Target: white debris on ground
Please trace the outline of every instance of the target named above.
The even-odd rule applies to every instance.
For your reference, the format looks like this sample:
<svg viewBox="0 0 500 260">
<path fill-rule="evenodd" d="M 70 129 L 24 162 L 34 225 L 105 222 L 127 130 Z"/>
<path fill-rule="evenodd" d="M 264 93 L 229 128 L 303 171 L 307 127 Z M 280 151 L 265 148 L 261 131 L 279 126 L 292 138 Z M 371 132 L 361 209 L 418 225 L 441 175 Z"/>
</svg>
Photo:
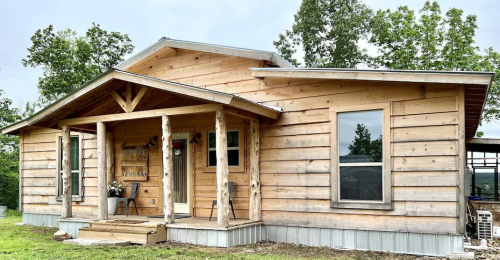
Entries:
<svg viewBox="0 0 500 260">
<path fill-rule="evenodd" d="M 475 254 L 475 259 L 482 260 L 500 260 L 500 239 L 494 239 L 486 241 L 486 247 L 485 245 L 481 246 L 481 241 L 479 240 L 473 240 L 471 244 L 471 248 L 465 248 L 466 253 L 467 252 L 474 252 Z"/>
<path fill-rule="evenodd" d="M 67 240 L 64 240 L 63 243 L 66 244 L 78 245 L 87 246 L 126 246 L 131 244 L 130 241 L 112 241 L 108 240 L 90 239 L 71 239 Z"/>
</svg>

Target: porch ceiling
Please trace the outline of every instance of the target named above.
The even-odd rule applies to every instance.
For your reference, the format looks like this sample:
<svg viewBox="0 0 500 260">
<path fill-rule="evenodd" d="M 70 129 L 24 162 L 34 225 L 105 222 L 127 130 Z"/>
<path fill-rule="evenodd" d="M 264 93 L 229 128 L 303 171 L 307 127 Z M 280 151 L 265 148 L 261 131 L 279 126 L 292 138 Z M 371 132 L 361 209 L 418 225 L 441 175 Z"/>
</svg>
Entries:
<svg viewBox="0 0 500 260">
<path fill-rule="evenodd" d="M 77 90 L 37 113 L 31 117 L 4 128 L 1 133 L 8 134 L 17 134 L 22 128 L 30 126 L 51 127 L 57 127 L 60 120 L 71 118 L 88 118 L 100 115 L 114 115 L 123 114 L 124 107 L 118 104 L 123 100 L 122 96 L 126 95 L 125 90 L 131 83 L 136 87 L 136 93 L 143 92 L 139 88 L 145 87 L 149 90 L 142 94 L 147 101 L 134 104 L 136 113 L 161 107 L 165 109 L 165 102 L 169 100 L 167 108 L 208 104 L 219 104 L 221 108 L 227 105 L 228 112 L 242 116 L 246 114 L 277 119 L 281 109 L 269 107 L 229 94 L 158 79 L 114 69 L 110 69 Z M 157 109 L 157 112 L 161 115 L 161 111 Z"/>
</svg>

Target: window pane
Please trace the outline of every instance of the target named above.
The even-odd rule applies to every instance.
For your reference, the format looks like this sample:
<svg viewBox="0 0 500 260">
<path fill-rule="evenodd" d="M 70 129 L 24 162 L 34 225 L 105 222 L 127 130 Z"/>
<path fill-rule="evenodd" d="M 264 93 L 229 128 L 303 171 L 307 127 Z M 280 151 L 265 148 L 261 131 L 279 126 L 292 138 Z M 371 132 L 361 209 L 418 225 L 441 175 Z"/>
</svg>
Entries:
<svg viewBox="0 0 500 260">
<path fill-rule="evenodd" d="M 208 166 L 216 166 L 217 162 L 216 157 L 216 151 L 209 151 L 208 154 Z"/>
<path fill-rule="evenodd" d="M 228 131 L 227 134 L 227 146 L 230 147 L 239 147 L 239 131 Z"/>
<path fill-rule="evenodd" d="M 216 136 L 215 132 L 209 132 L 208 135 L 208 147 L 211 148 L 216 148 Z"/>
<path fill-rule="evenodd" d="M 73 172 L 72 175 L 72 195 L 79 195 L 79 173 Z"/>
<path fill-rule="evenodd" d="M 382 162 L 382 129 L 383 115 L 382 110 L 375 110 L 373 111 L 352 112 L 346 113 L 339 113 L 338 118 L 338 127 L 339 159 L 340 163 L 375 162 Z"/>
<path fill-rule="evenodd" d="M 367 200 L 382 201 L 382 166 L 340 166 L 340 200 Z"/>
<path fill-rule="evenodd" d="M 237 150 L 228 150 L 228 166 L 239 166 L 239 151 Z"/>
<path fill-rule="evenodd" d="M 79 170 L 79 137 L 71 137 L 71 169 L 74 170 Z"/>
</svg>

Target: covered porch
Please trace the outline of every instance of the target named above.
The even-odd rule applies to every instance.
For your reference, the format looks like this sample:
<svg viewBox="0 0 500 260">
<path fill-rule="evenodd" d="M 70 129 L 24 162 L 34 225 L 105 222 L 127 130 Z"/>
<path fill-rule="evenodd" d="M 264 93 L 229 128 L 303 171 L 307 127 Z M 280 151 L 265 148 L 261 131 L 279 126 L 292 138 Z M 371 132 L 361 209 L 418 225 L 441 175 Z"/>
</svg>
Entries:
<svg viewBox="0 0 500 260">
<path fill-rule="evenodd" d="M 132 202 L 128 219 L 143 219 L 152 225 L 162 223 L 172 227 L 220 228 L 226 229 L 245 224 L 258 223 L 261 219 L 261 207 L 259 173 L 259 133 L 261 117 L 278 119 L 279 109 L 264 106 L 232 95 L 115 70 L 110 70 L 80 89 L 39 113 L 22 125 L 61 129 L 60 147 L 61 217 L 61 221 L 69 222 L 75 220 L 89 223 L 127 218 L 123 215 L 108 216 L 108 182 L 115 180 L 125 184 L 140 183 L 136 200 L 139 207 L 137 216 Z M 75 171 L 72 161 L 72 137 L 77 134 L 81 137 L 78 149 L 80 156 L 80 187 L 76 187 L 72 175 Z M 180 154 L 187 154 L 183 166 L 177 165 L 173 146 L 178 143 L 182 146 Z M 208 220 L 213 200 L 217 200 L 212 221 Z M 186 213 L 190 218 L 175 219 L 175 213 Z M 80 190 L 81 199 L 76 201 L 72 189 Z M 235 183 L 236 189 L 230 198 L 229 183 Z M 132 188 L 128 185 L 123 197 L 130 197 Z M 90 205 L 89 210 L 73 211 L 83 205 Z M 182 177 L 176 172 L 178 167 L 186 169 Z M 231 200 L 237 219 L 235 221 L 230 205 Z M 124 214 L 122 205 L 117 213 Z"/>
</svg>

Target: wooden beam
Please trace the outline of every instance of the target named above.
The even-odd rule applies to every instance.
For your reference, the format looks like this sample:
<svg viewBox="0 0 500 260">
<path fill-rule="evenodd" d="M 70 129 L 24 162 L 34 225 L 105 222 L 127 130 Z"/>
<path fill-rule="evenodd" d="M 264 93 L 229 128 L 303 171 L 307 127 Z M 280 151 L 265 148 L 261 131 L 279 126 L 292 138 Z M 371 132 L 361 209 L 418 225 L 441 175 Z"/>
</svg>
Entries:
<svg viewBox="0 0 500 260">
<path fill-rule="evenodd" d="M 106 132 L 106 169 L 107 183 L 111 182 L 115 180 L 114 157 L 114 143 L 113 134 L 112 132 L 108 132 L 107 134 Z"/>
<path fill-rule="evenodd" d="M 97 122 L 97 139 L 98 161 L 98 220 L 107 220 L 108 218 L 107 191 L 106 165 L 106 130 L 104 122 Z"/>
<path fill-rule="evenodd" d="M 126 87 L 126 112 L 131 112 L 132 93 L 132 88 L 131 83 L 128 83 Z"/>
<path fill-rule="evenodd" d="M 134 110 L 139 103 L 140 101 L 146 93 L 148 89 L 147 87 L 142 86 L 141 88 L 131 103 L 130 108 L 130 112 L 134 111 Z"/>
<path fill-rule="evenodd" d="M 128 112 L 127 105 L 126 103 L 121 96 L 117 91 L 112 91 L 111 94 L 113 97 L 124 111 L 127 112 Z"/>
<path fill-rule="evenodd" d="M 467 152 L 465 142 L 466 142 L 465 138 L 465 97 L 464 86 L 460 86 L 459 90 L 458 103 L 458 133 L 457 133 L 459 153 L 457 163 L 458 172 L 457 179 L 457 199 L 458 203 L 457 212 L 458 217 L 457 220 L 457 233 L 464 234 L 465 230 L 466 207 L 466 203 L 464 190 L 465 182 L 465 168 L 467 165 Z"/>
<path fill-rule="evenodd" d="M 62 218 L 72 218 L 72 183 L 71 160 L 71 143 L 70 128 L 64 125 L 62 128 L 62 179 L 63 188 L 62 195 L 63 202 L 62 203 Z"/>
<path fill-rule="evenodd" d="M 229 114 L 243 118 L 251 120 L 259 120 L 259 116 L 256 114 L 243 110 L 232 108 L 226 106 L 224 109 L 225 110 L 227 114 Z"/>
<path fill-rule="evenodd" d="M 59 121 L 58 124 L 59 126 L 68 125 L 73 125 L 90 124 L 100 122 L 109 122 L 127 120 L 139 119 L 156 117 L 160 117 L 164 115 L 182 115 L 202 113 L 214 112 L 218 110 L 222 110 L 222 105 L 218 104 L 208 104 L 204 105 L 200 105 L 180 107 L 160 109 L 126 113 L 95 116 L 78 118 L 66 119 Z"/>
<path fill-rule="evenodd" d="M 19 141 L 19 202 L 18 200 L 19 205 L 18 207 L 20 212 L 23 212 L 23 171 L 24 167 L 23 166 L 24 158 L 23 154 L 24 150 L 24 132 L 25 131 L 21 130 L 19 136 L 20 136 Z"/>
<path fill-rule="evenodd" d="M 260 180 L 259 160 L 260 150 L 260 125 L 258 120 L 251 120 L 250 123 L 250 177 L 249 210 L 249 219 L 253 221 L 262 221 L 261 208 Z"/>
<path fill-rule="evenodd" d="M 229 200 L 228 179 L 229 171 L 228 167 L 227 146 L 227 130 L 226 113 L 222 110 L 217 110 L 216 113 L 216 154 L 217 164 L 216 168 L 217 186 L 217 210 L 218 214 L 217 221 L 219 227 L 227 227 L 229 224 Z"/>
<path fill-rule="evenodd" d="M 162 118 L 162 147 L 163 169 L 164 210 L 164 219 L 166 224 L 171 224 L 175 222 L 174 208 L 173 187 L 173 173 L 172 150 L 172 145 L 171 126 L 170 117 L 163 115 Z"/>
</svg>

